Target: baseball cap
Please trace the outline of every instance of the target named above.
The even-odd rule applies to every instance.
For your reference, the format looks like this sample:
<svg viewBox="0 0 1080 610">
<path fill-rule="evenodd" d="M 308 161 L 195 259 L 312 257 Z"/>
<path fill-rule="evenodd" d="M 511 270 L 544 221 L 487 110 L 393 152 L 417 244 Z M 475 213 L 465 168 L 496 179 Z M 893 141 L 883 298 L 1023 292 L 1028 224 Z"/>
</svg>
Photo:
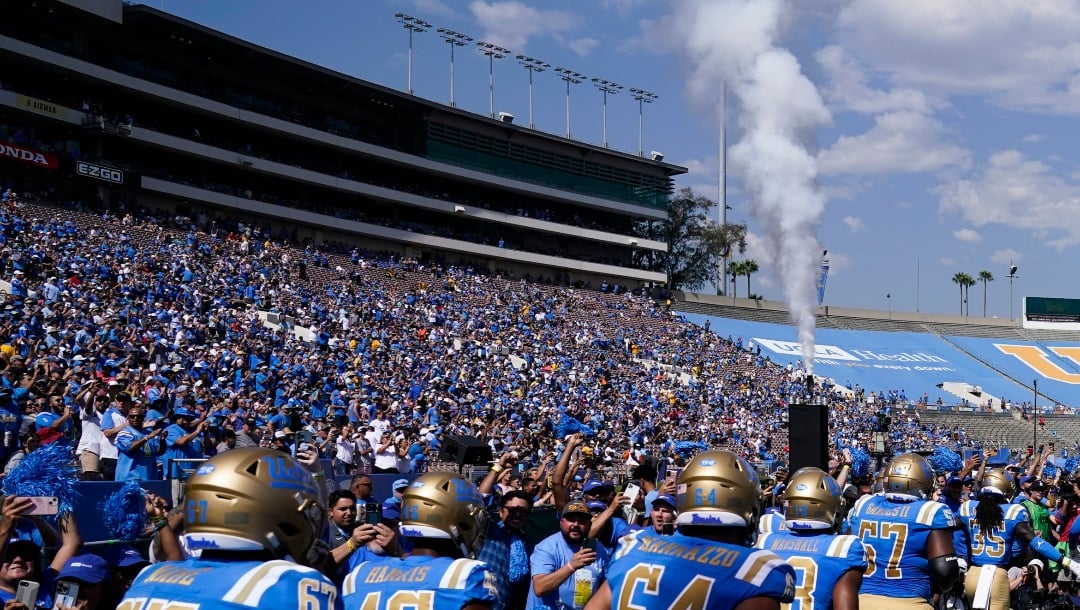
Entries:
<svg viewBox="0 0 1080 610">
<path fill-rule="evenodd" d="M 1045 483 L 1040 480 L 1036 479 L 1032 483 L 1029 489 L 1032 491 L 1045 491 L 1046 487 Z"/>
<path fill-rule="evenodd" d="M 590 512 L 597 511 L 603 511 L 607 509 L 608 505 L 601 501 L 597 500 L 593 500 L 586 503 L 586 505 Z"/>
<path fill-rule="evenodd" d="M 16 555 L 25 559 L 35 561 L 41 556 L 41 547 L 32 541 L 23 539 L 13 539 L 7 544 L 5 553 L 7 558 L 14 558 Z"/>
<path fill-rule="evenodd" d="M 102 582 L 108 577 L 109 571 L 108 565 L 102 557 L 92 554 L 84 554 L 73 557 L 66 562 L 56 577 L 57 580 L 76 580 L 90 584 L 96 584 Z"/>
<path fill-rule="evenodd" d="M 111 567 L 118 568 L 124 568 L 139 565 L 145 565 L 150 563 L 147 559 L 142 556 L 135 548 L 127 545 L 119 545 L 107 548 L 104 552 L 103 557 Z"/>
<path fill-rule="evenodd" d="M 409 481 L 406 479 L 398 479 L 393 482 L 392 489 L 395 491 L 401 490 L 407 488 L 409 485 Z"/>
<path fill-rule="evenodd" d="M 961 478 L 954 476 L 948 478 L 946 482 L 946 486 L 957 485 L 962 485 L 963 481 Z"/>
<path fill-rule="evenodd" d="M 591 517 L 592 515 L 587 504 L 582 501 L 572 501 L 565 506 L 561 514 L 562 518 L 573 514 L 582 514 Z"/>
<path fill-rule="evenodd" d="M 1031 481 L 1033 477 L 1029 476 L 1021 476 L 1019 480 L 1019 485 L 1023 485 Z"/>
<path fill-rule="evenodd" d="M 592 493 L 598 490 L 606 490 L 606 485 L 602 481 L 595 479 L 591 479 L 586 481 L 583 487 L 583 493 Z"/>
<path fill-rule="evenodd" d="M 193 418 L 197 416 L 195 413 L 188 409 L 182 407 L 174 410 L 173 414 L 175 418 L 189 417 Z"/>
<path fill-rule="evenodd" d="M 667 504 L 674 509 L 676 506 L 676 502 L 673 496 L 669 494 L 658 494 L 653 501 L 654 509 L 657 502 L 663 502 Z"/>
</svg>

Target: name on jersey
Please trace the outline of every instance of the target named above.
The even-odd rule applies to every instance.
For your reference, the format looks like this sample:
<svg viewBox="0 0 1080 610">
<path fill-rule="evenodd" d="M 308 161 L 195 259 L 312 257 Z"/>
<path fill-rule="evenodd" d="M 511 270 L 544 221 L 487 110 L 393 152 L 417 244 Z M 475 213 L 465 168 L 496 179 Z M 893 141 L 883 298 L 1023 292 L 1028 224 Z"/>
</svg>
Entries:
<svg viewBox="0 0 1080 610">
<path fill-rule="evenodd" d="M 780 539 L 769 541 L 768 549 L 774 551 L 792 551 L 797 552 L 816 553 L 820 551 L 816 539 Z M 833 539 L 829 538 L 830 542 Z"/>
<path fill-rule="evenodd" d="M 387 582 L 424 582 L 429 572 L 429 567 L 415 567 L 407 570 L 393 567 L 384 566 L 375 568 L 370 571 L 364 579 L 364 583 L 369 584 L 373 584 Z"/>
<path fill-rule="evenodd" d="M 874 516 L 907 517 L 913 507 L 909 504 L 893 507 L 885 507 L 878 505 L 870 504 L 865 507 L 863 512 L 867 515 Z"/>
<path fill-rule="evenodd" d="M 210 571 L 212 568 L 183 568 L 163 566 L 147 576 L 146 582 L 152 582 L 170 584 L 190 585 L 194 583 L 195 578 L 202 573 Z"/>
<path fill-rule="evenodd" d="M 665 556 L 675 556 L 687 561 L 691 561 L 708 565 L 729 567 L 735 564 L 741 555 L 740 551 L 717 546 L 689 547 L 663 539 L 653 538 L 642 538 L 640 549 L 645 552 Z"/>
</svg>

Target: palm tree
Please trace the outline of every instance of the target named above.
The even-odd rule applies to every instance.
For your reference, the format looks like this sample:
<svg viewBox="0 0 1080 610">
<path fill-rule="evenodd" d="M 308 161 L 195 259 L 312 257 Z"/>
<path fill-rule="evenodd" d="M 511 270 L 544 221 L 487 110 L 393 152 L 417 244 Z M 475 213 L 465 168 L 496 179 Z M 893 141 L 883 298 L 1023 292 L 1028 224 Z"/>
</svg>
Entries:
<svg viewBox="0 0 1080 610">
<path fill-rule="evenodd" d="M 732 297 L 737 299 L 737 285 L 736 278 L 744 274 L 745 261 L 733 261 L 728 264 L 728 271 L 732 276 Z"/>
<path fill-rule="evenodd" d="M 964 315 L 964 306 L 967 301 L 966 295 L 968 286 L 975 284 L 975 280 L 968 274 L 964 272 L 958 272 L 952 277 L 952 281 L 958 285 L 960 289 L 960 315 Z"/>
<path fill-rule="evenodd" d="M 978 280 L 982 282 L 984 286 L 983 311 L 983 317 L 986 318 L 987 300 L 987 283 L 994 281 L 993 274 L 987 270 L 981 270 L 978 275 Z"/>
<path fill-rule="evenodd" d="M 745 275 L 747 279 L 747 292 L 748 298 L 751 294 L 750 287 L 750 279 L 752 274 L 758 272 L 760 269 L 758 263 L 751 259 L 742 261 L 742 275 Z"/>
</svg>

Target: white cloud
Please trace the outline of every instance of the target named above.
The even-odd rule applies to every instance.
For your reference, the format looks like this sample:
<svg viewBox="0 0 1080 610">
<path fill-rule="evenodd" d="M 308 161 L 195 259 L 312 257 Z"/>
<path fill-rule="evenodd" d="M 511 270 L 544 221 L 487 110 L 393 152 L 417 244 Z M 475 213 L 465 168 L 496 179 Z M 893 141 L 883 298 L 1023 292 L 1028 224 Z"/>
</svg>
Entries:
<svg viewBox="0 0 1080 610">
<path fill-rule="evenodd" d="M 990 2 L 979 0 L 853 0 L 841 10 L 837 19 L 839 44 L 895 86 L 919 88 L 941 94 L 987 94 L 999 106 L 1066 112 L 1080 111 L 1080 41 L 1075 34 L 1080 28 L 1080 4 L 1074 0 L 997 0 Z"/>
<path fill-rule="evenodd" d="M 955 267 L 957 264 L 957 259 L 950 257 L 943 257 L 938 260 L 941 266 L 946 269 Z"/>
<path fill-rule="evenodd" d="M 914 173 L 931 172 L 954 166 L 966 167 L 969 163 L 969 153 L 966 149 L 941 139 L 946 131 L 941 123 L 921 113 L 903 111 L 887 113 L 876 117 L 875 125 L 865 133 L 855 136 L 842 136 L 829 148 L 820 152 L 818 158 L 820 171 L 824 174 L 857 174 Z"/>
<path fill-rule="evenodd" d="M 925 113 L 945 105 L 942 101 L 929 97 L 923 92 L 909 88 L 892 89 L 887 91 L 870 87 L 863 71 L 843 48 L 831 44 L 817 52 L 815 58 L 823 70 L 827 83 L 823 88 L 823 94 L 830 103 L 837 104 L 843 108 L 866 114 L 907 110 Z"/>
<path fill-rule="evenodd" d="M 943 214 L 956 213 L 977 227 L 994 224 L 1028 231 L 1048 245 L 1060 249 L 1080 242 L 1080 185 L 1055 174 L 1050 166 L 1038 160 L 1031 160 L 1015 149 L 994 154 L 981 174 L 970 179 L 954 181 L 939 187 L 940 210 Z"/>
<path fill-rule="evenodd" d="M 864 229 L 864 223 L 860 218 L 848 215 L 843 218 L 843 222 L 848 228 L 852 233 L 856 233 Z"/>
<path fill-rule="evenodd" d="M 960 229 L 953 232 L 953 236 L 960 241 L 971 243 L 977 243 L 982 240 L 982 236 L 975 230 L 968 228 Z"/>
<path fill-rule="evenodd" d="M 566 41 L 566 46 L 570 48 L 573 52 L 582 57 L 587 55 L 600 44 L 600 41 L 594 38 L 588 37 L 583 38 L 579 38 Z"/>
<path fill-rule="evenodd" d="M 419 13 L 423 16 L 437 15 L 445 17 L 449 17 L 455 14 L 454 10 L 443 2 L 439 0 L 410 0 L 411 3 Z"/>
<path fill-rule="evenodd" d="M 688 159 L 675 163 L 688 169 L 688 176 L 692 176 L 699 179 L 708 178 L 715 178 L 719 172 L 719 159 L 714 155 L 699 159 Z"/>
<path fill-rule="evenodd" d="M 482 37 L 484 41 L 518 51 L 524 50 L 529 38 L 537 36 L 564 33 L 577 27 L 579 20 L 578 16 L 567 11 L 538 9 L 515 0 L 500 2 L 485 2 L 481 0 L 475 0 L 469 4 L 469 9 L 476 20 L 483 29 Z"/>
<path fill-rule="evenodd" d="M 649 3 L 649 0 L 600 0 L 601 7 L 606 10 L 611 10 L 624 15 L 628 14 Z"/>
<path fill-rule="evenodd" d="M 1011 248 L 1004 248 L 1006 249 L 997 250 L 992 253 L 990 257 L 991 262 L 1003 265 L 1017 264 L 1021 260 L 1022 256 L 1019 252 Z"/>
<path fill-rule="evenodd" d="M 1045 140 L 1045 136 L 1041 134 L 1029 134 L 1022 139 L 1022 143 L 1037 143 Z"/>
</svg>

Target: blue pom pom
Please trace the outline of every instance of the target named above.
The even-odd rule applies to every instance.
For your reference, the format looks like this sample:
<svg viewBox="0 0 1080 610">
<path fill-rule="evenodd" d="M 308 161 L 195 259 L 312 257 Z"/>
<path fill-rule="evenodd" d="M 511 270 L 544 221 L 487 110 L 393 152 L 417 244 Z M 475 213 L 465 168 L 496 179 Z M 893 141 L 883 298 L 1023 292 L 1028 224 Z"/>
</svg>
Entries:
<svg viewBox="0 0 1080 610">
<path fill-rule="evenodd" d="M 98 510 L 102 514 L 103 522 L 107 530 L 114 539 L 129 542 L 137 540 L 145 530 L 148 524 L 146 516 L 145 498 L 144 493 L 137 481 L 127 481 L 121 488 L 98 503 Z"/>
<path fill-rule="evenodd" d="M 851 473 L 853 477 L 864 477 L 869 476 L 872 462 L 871 458 L 867 452 L 860 448 L 854 447 L 850 447 L 848 451 L 852 458 Z"/>
<path fill-rule="evenodd" d="M 1057 476 L 1057 468 L 1048 464 L 1043 467 L 1043 475 L 1052 478 Z"/>
<path fill-rule="evenodd" d="M 24 497 L 39 496 L 54 496 L 58 498 L 59 513 L 71 512 L 80 494 L 77 490 L 78 478 L 78 469 L 74 462 L 70 447 L 55 443 L 51 443 L 31 452 L 4 478 L 2 489 L 4 494 Z"/>
<path fill-rule="evenodd" d="M 580 432 L 586 437 L 591 437 L 595 434 L 592 428 L 584 424 L 575 418 L 565 413 L 562 413 L 556 428 L 556 438 L 562 439 L 571 434 Z"/>
<path fill-rule="evenodd" d="M 688 458 L 708 449 L 707 444 L 703 442 L 691 441 L 676 441 L 674 445 L 674 451 L 680 456 L 684 458 Z"/>
<path fill-rule="evenodd" d="M 1069 474 L 1075 473 L 1080 462 L 1080 457 L 1076 456 L 1070 456 L 1065 462 L 1063 467 L 1065 472 Z"/>
<path fill-rule="evenodd" d="M 963 470 L 963 464 L 959 455 L 954 450 L 943 447 L 938 447 L 928 459 L 936 473 L 957 472 Z"/>
</svg>

